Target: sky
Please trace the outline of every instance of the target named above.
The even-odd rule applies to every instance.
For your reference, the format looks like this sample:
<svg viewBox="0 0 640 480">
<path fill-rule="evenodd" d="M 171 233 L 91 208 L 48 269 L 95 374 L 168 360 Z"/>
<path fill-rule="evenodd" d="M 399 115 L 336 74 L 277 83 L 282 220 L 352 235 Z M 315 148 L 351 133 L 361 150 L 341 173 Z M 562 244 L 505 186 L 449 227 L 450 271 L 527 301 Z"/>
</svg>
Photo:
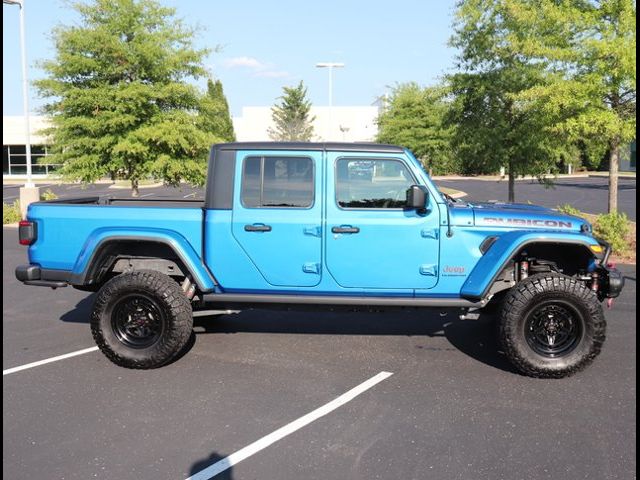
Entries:
<svg viewBox="0 0 640 480">
<path fill-rule="evenodd" d="M 232 115 L 239 116 L 244 106 L 269 106 L 274 104 L 285 86 L 295 85 L 302 80 L 308 88 L 308 97 L 314 105 L 323 106 L 329 103 L 329 71 L 314 66 L 320 62 L 342 62 L 345 68 L 333 69 L 333 106 L 369 106 L 396 84 L 411 81 L 430 86 L 452 69 L 455 51 L 447 45 L 451 32 L 455 0 L 322 0 L 309 2 L 286 0 L 269 1 L 247 0 L 159 0 L 162 4 L 176 8 L 176 16 L 182 18 L 188 25 L 200 27 L 200 32 L 194 39 L 194 45 L 214 50 L 204 63 L 214 77 L 221 80 L 230 105 Z M 43 77 L 43 73 L 37 66 L 37 62 L 55 56 L 49 32 L 57 25 L 72 25 L 78 21 L 78 16 L 65 0 L 24 0 L 28 74 L 30 80 Z M 23 114 L 19 34 L 19 7 L 3 4 L 3 115 L 19 115 Z M 37 113 L 44 101 L 30 88 L 30 111 Z"/>
</svg>

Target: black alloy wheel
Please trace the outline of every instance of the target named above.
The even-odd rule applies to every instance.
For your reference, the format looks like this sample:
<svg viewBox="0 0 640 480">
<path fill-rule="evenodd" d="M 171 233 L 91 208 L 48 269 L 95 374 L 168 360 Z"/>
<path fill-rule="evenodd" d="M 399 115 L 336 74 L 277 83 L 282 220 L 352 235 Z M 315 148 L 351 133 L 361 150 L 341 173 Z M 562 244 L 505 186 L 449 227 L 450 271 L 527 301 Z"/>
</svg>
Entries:
<svg viewBox="0 0 640 480">
<path fill-rule="evenodd" d="M 159 340 L 166 327 L 166 317 L 160 305 L 152 298 L 142 293 L 133 293 L 120 298 L 113 308 L 111 316 L 112 328 L 119 341 L 132 348 L 146 348 L 151 346 Z"/>
<path fill-rule="evenodd" d="M 525 322 L 525 335 L 528 345 L 538 354 L 552 358 L 561 357 L 568 354 L 575 349 L 580 340 L 584 330 L 582 315 L 568 302 L 556 301 L 550 301 L 542 304 L 530 312 Z"/>
</svg>

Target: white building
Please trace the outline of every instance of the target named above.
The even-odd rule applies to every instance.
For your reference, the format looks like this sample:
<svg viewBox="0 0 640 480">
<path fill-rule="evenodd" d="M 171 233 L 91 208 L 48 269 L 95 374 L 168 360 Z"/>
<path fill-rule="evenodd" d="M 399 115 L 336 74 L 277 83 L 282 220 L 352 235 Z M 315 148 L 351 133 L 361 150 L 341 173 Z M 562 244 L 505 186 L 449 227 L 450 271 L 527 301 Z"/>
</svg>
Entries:
<svg viewBox="0 0 640 480">
<path fill-rule="evenodd" d="M 314 141 L 339 141 L 343 142 L 374 141 L 377 134 L 377 126 L 376 122 L 379 112 L 379 106 L 367 106 L 337 107 L 312 107 L 310 114 L 314 121 Z M 26 176 L 26 155 L 25 148 L 26 142 L 23 116 L 3 116 L 3 178 L 20 178 Z M 271 107 L 243 107 L 241 116 L 232 118 L 238 141 L 270 141 L 268 129 L 273 127 Z M 30 116 L 32 163 L 32 170 L 34 177 L 45 176 L 54 172 L 60 166 L 47 162 L 47 140 L 41 131 L 50 125 L 45 116 Z"/>
<path fill-rule="evenodd" d="M 374 141 L 378 131 L 376 122 L 380 109 L 376 106 L 361 106 L 335 107 L 311 107 L 310 118 L 316 117 L 313 122 L 314 130 L 314 141 L 367 142 Z M 269 128 L 273 128 L 272 113 L 271 107 L 242 107 L 242 116 L 233 118 L 235 133 L 238 141 L 267 141 L 271 140 L 268 133 Z"/>
<path fill-rule="evenodd" d="M 25 148 L 26 142 L 24 120 L 24 116 L 3 116 L 3 178 L 20 177 L 26 175 L 26 152 Z M 48 154 L 47 147 L 47 140 L 41 131 L 49 126 L 46 117 L 38 116 L 30 116 L 32 167 L 33 177 L 44 176 L 52 173 L 59 165 L 48 163 L 46 158 Z"/>
</svg>

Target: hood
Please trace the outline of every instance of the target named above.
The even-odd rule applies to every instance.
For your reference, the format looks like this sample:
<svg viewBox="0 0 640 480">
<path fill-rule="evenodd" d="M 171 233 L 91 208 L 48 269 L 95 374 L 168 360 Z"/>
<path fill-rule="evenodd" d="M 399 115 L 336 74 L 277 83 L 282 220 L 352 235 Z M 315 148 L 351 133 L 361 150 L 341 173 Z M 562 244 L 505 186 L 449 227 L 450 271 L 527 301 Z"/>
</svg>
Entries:
<svg viewBox="0 0 640 480">
<path fill-rule="evenodd" d="M 486 227 L 504 227 L 518 229 L 524 228 L 581 232 L 591 232 L 591 226 L 587 221 L 581 218 L 564 214 L 549 208 L 526 204 L 494 203 L 476 203 L 468 205 L 473 209 L 475 226 Z"/>
</svg>

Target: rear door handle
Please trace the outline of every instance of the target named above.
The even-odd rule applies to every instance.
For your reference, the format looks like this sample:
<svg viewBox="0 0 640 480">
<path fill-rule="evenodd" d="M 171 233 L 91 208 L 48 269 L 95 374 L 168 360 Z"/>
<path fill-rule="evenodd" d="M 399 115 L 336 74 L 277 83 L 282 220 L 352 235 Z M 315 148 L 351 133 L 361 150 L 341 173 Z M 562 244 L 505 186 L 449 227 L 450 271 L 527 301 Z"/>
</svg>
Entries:
<svg viewBox="0 0 640 480">
<path fill-rule="evenodd" d="M 244 230 L 248 232 L 269 232 L 273 229 L 270 225 L 258 224 L 254 224 L 252 225 L 246 225 L 244 226 Z"/>
<path fill-rule="evenodd" d="M 360 229 L 358 227 L 346 226 L 341 226 L 339 227 L 335 226 L 331 229 L 332 233 L 341 233 L 354 234 L 359 233 Z"/>
</svg>

